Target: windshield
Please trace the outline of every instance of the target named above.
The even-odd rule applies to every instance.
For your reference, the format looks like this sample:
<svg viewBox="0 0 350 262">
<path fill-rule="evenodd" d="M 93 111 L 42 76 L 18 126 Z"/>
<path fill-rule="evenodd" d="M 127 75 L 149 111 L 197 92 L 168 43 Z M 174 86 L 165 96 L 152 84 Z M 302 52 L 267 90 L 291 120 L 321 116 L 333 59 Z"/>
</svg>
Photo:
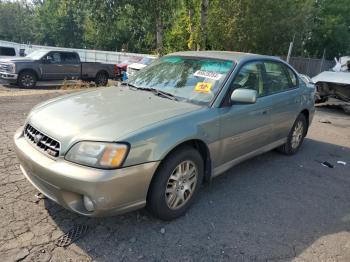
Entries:
<svg viewBox="0 0 350 262">
<path fill-rule="evenodd" d="M 37 50 L 35 51 L 34 51 L 26 56 L 26 57 L 30 58 L 34 60 L 38 60 L 42 58 L 42 57 L 48 53 L 48 50 Z"/>
<path fill-rule="evenodd" d="M 151 58 L 145 57 L 141 59 L 138 63 L 148 65 L 152 63 L 153 59 Z"/>
<path fill-rule="evenodd" d="M 179 99 L 188 102 L 199 104 L 209 104 L 217 94 L 223 82 L 227 75 L 234 66 L 234 62 L 230 61 L 216 59 L 169 56 L 160 59 L 142 70 L 132 78 L 130 79 L 129 84 L 139 88 L 154 88 L 169 93 Z"/>
</svg>

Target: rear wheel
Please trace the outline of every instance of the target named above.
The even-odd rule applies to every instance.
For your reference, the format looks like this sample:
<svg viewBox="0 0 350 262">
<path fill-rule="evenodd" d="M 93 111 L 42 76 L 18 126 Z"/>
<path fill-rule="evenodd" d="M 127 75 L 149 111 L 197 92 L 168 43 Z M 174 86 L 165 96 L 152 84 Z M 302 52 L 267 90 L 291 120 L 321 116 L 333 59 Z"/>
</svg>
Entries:
<svg viewBox="0 0 350 262">
<path fill-rule="evenodd" d="M 106 86 L 108 82 L 108 74 L 105 72 L 100 72 L 96 75 L 95 82 L 97 86 Z"/>
<path fill-rule="evenodd" d="M 147 208 L 157 217 L 163 220 L 169 220 L 177 218 L 183 215 L 192 204 L 198 191 L 203 178 L 203 161 L 201 156 L 197 150 L 186 146 L 175 151 L 164 160 L 156 173 L 151 185 L 147 200 Z"/>
<path fill-rule="evenodd" d="M 33 88 L 36 86 L 37 78 L 35 74 L 33 72 L 29 71 L 24 71 L 19 74 L 17 82 L 20 87 L 25 88 Z"/>
<path fill-rule="evenodd" d="M 278 148 L 276 149 L 280 152 L 289 155 L 295 154 L 299 149 L 301 146 L 305 136 L 307 132 L 307 123 L 304 114 L 300 114 L 294 123 L 294 124 L 288 136 L 287 141 L 285 144 Z"/>
</svg>

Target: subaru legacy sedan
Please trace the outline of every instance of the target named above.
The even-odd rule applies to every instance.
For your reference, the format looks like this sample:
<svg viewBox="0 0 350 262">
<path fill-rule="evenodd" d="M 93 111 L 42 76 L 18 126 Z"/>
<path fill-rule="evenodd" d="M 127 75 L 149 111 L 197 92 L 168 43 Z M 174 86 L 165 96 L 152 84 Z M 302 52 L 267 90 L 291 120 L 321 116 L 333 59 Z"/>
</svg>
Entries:
<svg viewBox="0 0 350 262">
<path fill-rule="evenodd" d="M 146 207 L 157 217 L 164 220 L 170 220 L 182 216 L 193 203 L 202 183 L 209 181 L 242 161 L 273 149 L 291 156 L 298 151 L 314 116 L 314 88 L 305 84 L 294 69 L 278 58 L 251 54 L 215 51 L 191 52 L 174 53 L 163 57 L 141 71 L 126 83 L 116 87 L 101 88 L 59 97 L 42 103 L 33 108 L 24 124 L 14 136 L 17 154 L 23 174 L 40 192 L 69 210 L 88 216 L 112 215 Z"/>
</svg>

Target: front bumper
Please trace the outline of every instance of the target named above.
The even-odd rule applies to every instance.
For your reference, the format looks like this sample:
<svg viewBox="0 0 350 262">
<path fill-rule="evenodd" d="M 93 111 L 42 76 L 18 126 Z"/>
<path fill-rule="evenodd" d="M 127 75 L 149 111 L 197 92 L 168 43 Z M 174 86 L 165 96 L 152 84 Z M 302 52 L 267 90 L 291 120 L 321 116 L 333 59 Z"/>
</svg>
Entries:
<svg viewBox="0 0 350 262">
<path fill-rule="evenodd" d="M 146 205 L 146 198 L 148 190 L 152 177 L 160 162 L 152 162 L 114 170 L 104 170 L 82 166 L 67 161 L 62 158 L 52 159 L 37 150 L 23 137 L 21 129 L 15 133 L 14 138 L 17 156 L 19 160 L 21 169 L 25 177 L 41 192 L 49 198 L 66 208 L 77 213 L 88 216 L 98 216 L 119 214 L 140 208 Z M 88 211 L 84 205 L 83 196 L 87 196 L 93 201 L 94 211 Z"/>
<path fill-rule="evenodd" d="M 0 72 L 0 79 L 5 80 L 7 82 L 8 82 L 12 83 L 17 82 L 18 74 L 16 74 L 5 72 L 1 71 L 3 72 Z"/>
</svg>

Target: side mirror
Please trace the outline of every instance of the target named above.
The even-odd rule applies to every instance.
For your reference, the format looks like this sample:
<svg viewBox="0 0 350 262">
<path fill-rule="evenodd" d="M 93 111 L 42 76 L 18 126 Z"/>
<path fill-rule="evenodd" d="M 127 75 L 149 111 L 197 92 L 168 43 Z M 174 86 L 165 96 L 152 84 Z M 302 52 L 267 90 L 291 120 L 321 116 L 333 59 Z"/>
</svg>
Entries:
<svg viewBox="0 0 350 262">
<path fill-rule="evenodd" d="M 240 88 L 234 90 L 231 96 L 231 100 L 232 102 L 247 103 L 251 104 L 256 103 L 257 96 L 257 92 L 256 90 L 248 89 L 244 89 Z"/>
<path fill-rule="evenodd" d="M 46 56 L 42 58 L 42 62 L 45 64 L 50 64 L 52 60 L 52 57 L 50 56 Z"/>
</svg>

